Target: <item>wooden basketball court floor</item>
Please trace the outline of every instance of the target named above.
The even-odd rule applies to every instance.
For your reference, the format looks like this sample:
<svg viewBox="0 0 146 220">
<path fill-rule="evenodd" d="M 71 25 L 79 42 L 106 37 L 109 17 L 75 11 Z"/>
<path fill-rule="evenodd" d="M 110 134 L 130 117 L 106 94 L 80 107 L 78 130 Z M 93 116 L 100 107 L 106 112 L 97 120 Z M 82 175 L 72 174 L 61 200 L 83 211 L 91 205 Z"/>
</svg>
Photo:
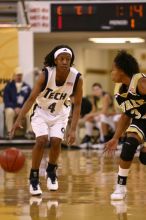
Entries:
<svg viewBox="0 0 146 220">
<path fill-rule="evenodd" d="M 31 149 L 26 150 L 22 149 L 26 157 L 26 163 L 22 170 L 16 174 L 5 173 L 0 167 L 0 220 L 146 220 L 146 167 L 140 164 L 137 157 L 135 157 L 128 180 L 128 193 L 127 197 L 124 201 L 110 202 L 110 195 L 113 190 L 117 174 L 119 153 L 116 153 L 115 159 L 111 158 L 103 157 L 101 151 L 95 150 L 62 150 L 62 151 L 59 161 L 58 175 L 59 179 L 59 190 L 55 192 L 51 192 L 47 190 L 44 175 L 46 163 L 46 152 L 43 160 L 42 160 L 40 172 L 41 178 L 41 186 L 43 190 L 43 194 L 42 197 L 30 197 L 28 189 L 28 182 L 29 170 L 31 166 Z"/>
</svg>

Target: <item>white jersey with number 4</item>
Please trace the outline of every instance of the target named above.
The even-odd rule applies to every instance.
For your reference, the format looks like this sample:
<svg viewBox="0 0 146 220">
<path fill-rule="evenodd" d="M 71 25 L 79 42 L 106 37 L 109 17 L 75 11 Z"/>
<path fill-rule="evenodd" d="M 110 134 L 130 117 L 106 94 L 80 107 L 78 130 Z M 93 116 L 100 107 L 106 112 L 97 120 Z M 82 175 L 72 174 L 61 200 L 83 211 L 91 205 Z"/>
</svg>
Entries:
<svg viewBox="0 0 146 220">
<path fill-rule="evenodd" d="M 62 86 L 57 86 L 56 83 L 56 67 L 46 67 L 45 70 L 46 83 L 45 87 L 41 93 L 39 95 L 36 100 L 36 102 L 38 105 L 40 107 L 45 110 L 49 112 L 50 114 L 55 116 L 59 114 L 59 115 L 66 114 L 70 108 L 67 107 L 70 106 L 70 95 L 74 92 L 80 73 L 73 67 L 70 68 L 70 71 L 65 82 Z"/>
</svg>

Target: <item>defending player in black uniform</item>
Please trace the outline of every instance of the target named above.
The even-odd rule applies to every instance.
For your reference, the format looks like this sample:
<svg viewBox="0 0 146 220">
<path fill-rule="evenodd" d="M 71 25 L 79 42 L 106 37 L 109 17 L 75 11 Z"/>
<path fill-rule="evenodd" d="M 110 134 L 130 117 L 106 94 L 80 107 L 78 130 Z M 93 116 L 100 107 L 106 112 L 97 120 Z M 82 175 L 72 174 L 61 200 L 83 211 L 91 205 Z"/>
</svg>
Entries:
<svg viewBox="0 0 146 220">
<path fill-rule="evenodd" d="M 110 141 L 106 143 L 105 151 L 110 153 L 116 149 L 119 139 L 124 132 L 126 132 L 126 140 L 122 147 L 122 151 L 120 156 L 120 160 L 118 176 L 117 185 L 115 191 L 111 195 L 111 199 L 116 200 L 120 200 L 125 198 L 127 190 L 126 189 L 126 182 L 128 175 L 129 171 L 133 158 L 138 146 L 143 143 L 143 146 L 146 138 L 146 75 L 142 73 L 139 73 L 139 68 L 138 64 L 136 60 L 133 56 L 122 50 L 117 55 L 114 60 L 113 68 L 112 73 L 112 80 L 116 83 L 122 83 L 118 93 L 116 95 L 116 99 L 121 108 L 123 113 L 121 117 L 117 128 L 115 133 L 113 137 Z M 140 155 L 139 158 L 141 162 L 146 166 L 146 148 L 142 147 L 140 151 Z"/>
</svg>

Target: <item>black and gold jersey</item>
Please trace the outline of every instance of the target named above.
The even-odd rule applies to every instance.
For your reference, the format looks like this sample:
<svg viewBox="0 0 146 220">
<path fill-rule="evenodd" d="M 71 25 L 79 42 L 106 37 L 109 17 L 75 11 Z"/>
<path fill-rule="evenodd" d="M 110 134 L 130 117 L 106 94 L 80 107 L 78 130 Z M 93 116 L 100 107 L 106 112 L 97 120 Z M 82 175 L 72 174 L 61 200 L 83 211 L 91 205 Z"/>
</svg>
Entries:
<svg viewBox="0 0 146 220">
<path fill-rule="evenodd" d="M 137 119 L 146 119 L 146 95 L 141 95 L 138 90 L 138 80 L 143 77 L 146 78 L 146 74 L 140 73 L 136 73 L 138 74 L 133 75 L 129 87 L 123 84 L 120 86 L 119 91 L 115 96 L 116 99 L 118 103 L 121 108 L 122 112 L 123 112 L 129 116 L 129 117 Z"/>
</svg>

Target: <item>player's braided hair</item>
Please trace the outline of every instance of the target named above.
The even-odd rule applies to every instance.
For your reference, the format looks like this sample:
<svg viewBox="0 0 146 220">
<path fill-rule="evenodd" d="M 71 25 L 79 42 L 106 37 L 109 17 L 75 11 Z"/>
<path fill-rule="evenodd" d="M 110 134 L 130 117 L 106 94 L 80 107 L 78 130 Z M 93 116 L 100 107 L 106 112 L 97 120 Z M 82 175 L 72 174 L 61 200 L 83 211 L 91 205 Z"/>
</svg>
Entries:
<svg viewBox="0 0 146 220">
<path fill-rule="evenodd" d="M 124 50 L 121 50 L 121 52 L 120 50 L 114 60 L 115 65 L 120 69 L 124 71 L 124 73 L 128 75 L 130 77 L 132 77 L 134 74 L 139 73 L 140 69 L 139 71 L 139 66 L 137 61 L 136 60 L 132 55 L 128 53 Z"/>
<path fill-rule="evenodd" d="M 75 58 L 73 50 L 67 45 L 60 45 L 56 46 L 49 54 L 47 54 L 44 60 L 44 65 L 47 66 L 52 67 L 56 66 L 55 62 L 54 61 L 54 54 L 58 49 L 65 48 L 69 48 L 67 49 L 71 50 L 72 54 L 71 62 L 70 66 L 72 66 L 74 61 L 74 57 Z"/>
</svg>

